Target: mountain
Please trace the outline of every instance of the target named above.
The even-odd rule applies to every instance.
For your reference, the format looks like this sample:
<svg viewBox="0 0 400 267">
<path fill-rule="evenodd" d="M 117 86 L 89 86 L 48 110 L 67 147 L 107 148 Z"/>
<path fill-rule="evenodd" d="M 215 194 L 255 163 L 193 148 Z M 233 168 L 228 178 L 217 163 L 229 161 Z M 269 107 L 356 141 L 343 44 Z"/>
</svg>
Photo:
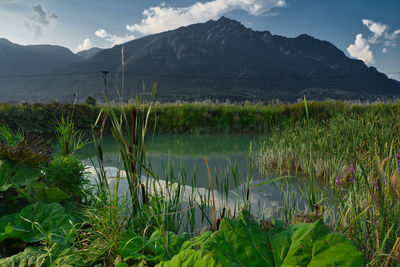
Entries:
<svg viewBox="0 0 400 267">
<path fill-rule="evenodd" d="M 109 98 L 117 98 L 116 87 L 122 94 L 122 72 L 124 72 L 124 99 L 132 98 L 142 91 L 142 82 L 149 92 L 155 80 L 158 84 L 156 94 L 159 101 L 194 100 L 210 99 L 224 101 L 228 99 L 234 101 L 250 100 L 255 101 L 268 101 L 278 99 L 285 101 L 294 101 L 306 95 L 310 99 L 367 99 L 393 97 L 400 97 L 400 85 L 375 69 L 367 66 L 361 61 L 348 58 L 343 52 L 327 41 L 322 41 L 305 34 L 292 38 L 272 34 L 268 31 L 255 31 L 245 27 L 236 21 L 223 17 L 216 21 L 211 20 L 205 23 L 195 24 L 169 31 L 144 37 L 123 44 L 124 70 L 121 66 L 122 45 L 102 50 L 85 60 L 72 63 L 65 67 L 50 72 L 47 78 L 36 82 L 26 81 L 23 93 L 36 100 L 46 101 L 50 99 L 70 101 L 75 91 L 82 100 L 89 95 L 100 99 L 104 90 L 103 71 L 108 71 L 107 84 Z M 19 98 L 24 95 L 15 93 Z"/>
<path fill-rule="evenodd" d="M 57 68 L 59 68 L 75 62 L 81 61 L 81 58 L 73 53 L 68 49 L 64 47 L 52 45 L 30 45 L 24 46 L 13 43 L 6 39 L 0 37 L 0 71 L 1 75 L 33 75 L 46 73 Z"/>
<path fill-rule="evenodd" d="M 104 49 L 102 49 L 97 47 L 95 47 L 85 50 L 81 51 L 75 54 L 77 55 L 84 59 L 87 59 L 93 56 L 100 51 Z"/>
</svg>

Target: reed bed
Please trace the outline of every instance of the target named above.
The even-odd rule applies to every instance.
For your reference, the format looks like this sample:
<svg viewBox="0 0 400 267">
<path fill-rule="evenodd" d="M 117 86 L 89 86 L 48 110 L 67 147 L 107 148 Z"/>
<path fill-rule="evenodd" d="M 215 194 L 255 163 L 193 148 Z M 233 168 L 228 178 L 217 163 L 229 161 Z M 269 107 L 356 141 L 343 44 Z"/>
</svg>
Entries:
<svg viewBox="0 0 400 267">
<path fill-rule="evenodd" d="M 348 106 L 341 112 L 332 111 L 325 120 L 305 117 L 303 121 L 297 121 L 284 128 L 277 126 L 265 140 L 259 151 L 259 162 L 263 170 L 276 171 L 282 174 L 298 174 L 310 176 L 310 184 L 320 181 L 325 187 L 329 189 L 328 194 L 312 186 L 304 190 L 305 199 L 309 200 L 308 213 L 315 213 L 315 207 L 321 207 L 325 217 L 325 221 L 330 224 L 333 230 L 342 232 L 348 236 L 364 255 L 367 263 L 372 266 L 395 266 L 400 259 L 400 248 L 399 244 L 400 230 L 399 173 L 400 163 L 400 114 L 396 105 L 378 104 L 367 106 L 354 105 Z M 283 218 L 288 221 L 295 221 L 301 213 L 296 207 L 296 199 L 286 194 L 285 199 Z"/>
</svg>

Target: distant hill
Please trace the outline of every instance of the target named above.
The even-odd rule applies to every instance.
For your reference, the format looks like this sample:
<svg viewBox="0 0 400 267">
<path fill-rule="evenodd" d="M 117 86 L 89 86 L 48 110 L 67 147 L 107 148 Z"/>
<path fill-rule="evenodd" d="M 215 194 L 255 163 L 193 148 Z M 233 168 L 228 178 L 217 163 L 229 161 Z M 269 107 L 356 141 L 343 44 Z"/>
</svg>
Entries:
<svg viewBox="0 0 400 267">
<path fill-rule="evenodd" d="M 348 58 L 343 52 L 327 41 L 322 41 L 305 34 L 292 38 L 273 35 L 268 31 L 254 31 L 233 20 L 223 17 L 218 20 L 195 24 L 169 31 L 140 38 L 124 44 L 124 100 L 133 97 L 142 91 L 142 81 L 146 85 L 149 92 L 154 81 L 158 81 L 157 96 L 160 101 L 168 101 L 185 100 L 189 101 L 208 99 L 224 101 L 228 99 L 232 101 L 268 101 L 278 99 L 285 101 L 294 101 L 306 95 L 310 99 L 367 99 L 391 97 L 400 97 L 400 85 L 372 67 L 368 67 L 361 61 Z M 103 71 L 109 71 L 107 78 L 108 93 L 110 98 L 116 97 L 115 88 L 121 89 L 121 44 L 109 49 L 101 50 L 85 60 L 77 60 L 66 66 L 50 72 L 47 76 L 35 81 L 25 81 L 24 91 L 14 90 L 14 98 L 18 99 L 47 101 L 51 99 L 70 101 L 74 92 L 78 92 L 78 96 L 83 99 L 90 95 L 100 99 L 104 90 Z"/>
<path fill-rule="evenodd" d="M 13 43 L 6 39 L 0 37 L 0 71 L 1 75 L 22 75 L 41 74 L 67 65 L 72 63 L 81 61 L 81 58 L 73 53 L 68 49 L 64 47 L 52 45 L 30 45 L 24 46 Z"/>
<path fill-rule="evenodd" d="M 97 47 L 94 47 L 87 50 L 84 50 L 77 53 L 75 54 L 77 55 L 83 58 L 83 59 L 87 59 L 93 56 L 100 51 L 104 49 L 102 49 Z"/>
</svg>

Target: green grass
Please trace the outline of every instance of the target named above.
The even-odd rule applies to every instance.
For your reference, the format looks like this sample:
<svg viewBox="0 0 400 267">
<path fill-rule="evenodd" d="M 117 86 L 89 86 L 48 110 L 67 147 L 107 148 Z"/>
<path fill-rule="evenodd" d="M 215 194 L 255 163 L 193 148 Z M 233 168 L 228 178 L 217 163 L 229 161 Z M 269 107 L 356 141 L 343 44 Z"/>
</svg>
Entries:
<svg viewBox="0 0 400 267">
<path fill-rule="evenodd" d="M 154 103 L 149 118 L 148 126 L 149 132 L 172 133 L 250 133 L 254 134 L 265 133 L 274 127 L 285 127 L 293 122 L 302 121 L 305 117 L 305 109 L 302 103 L 290 105 L 282 104 L 272 104 L 268 105 L 256 104 L 217 104 L 205 102 L 197 103 Z M 52 135 L 54 126 L 63 118 L 73 113 L 71 121 L 77 129 L 90 134 L 92 130 L 92 125 L 97 118 L 100 111 L 106 109 L 120 117 L 121 112 L 128 112 L 136 105 L 98 105 L 94 106 L 82 104 L 75 105 L 71 104 L 51 103 L 49 104 L 22 104 L 18 105 L 0 104 L 0 121 L 4 121 L 14 130 L 21 128 L 28 134 L 39 134 Z M 349 111 L 353 113 L 362 113 L 367 110 L 375 110 L 377 105 L 357 105 L 335 102 L 311 102 L 308 106 L 311 118 L 319 120 L 329 119 L 335 113 L 341 113 Z M 112 124 L 109 120 L 103 129 L 107 132 L 111 132 Z M 386 105 L 388 109 L 396 110 L 400 109 L 398 104 Z M 147 108 L 146 103 L 143 108 Z M 94 130 L 99 130 L 99 126 Z"/>
<path fill-rule="evenodd" d="M 147 250 L 152 244 L 143 245 L 139 250 L 141 254 L 134 257 L 150 256 L 161 243 L 168 256 L 170 233 L 181 234 L 183 230 L 195 237 L 198 233 L 198 217 L 209 223 L 217 231 L 223 217 L 235 216 L 240 208 L 250 210 L 252 184 L 254 169 L 252 152 L 256 151 L 260 169 L 285 174 L 300 174 L 309 176 L 309 185 L 301 189 L 308 204 L 307 210 L 299 210 L 298 200 L 292 193 L 283 194 L 282 218 L 289 223 L 322 218 L 330 228 L 347 236 L 363 254 L 366 262 L 374 266 L 395 266 L 395 260 L 398 256 L 400 228 L 400 204 L 399 163 L 396 154 L 399 150 L 399 118 L 400 104 L 382 104 L 360 105 L 336 102 L 262 105 L 243 105 L 200 103 L 149 104 L 139 101 L 135 105 L 125 106 L 74 106 L 57 104 L 37 105 L 0 106 L 0 117 L 9 114 L 10 132 L 17 126 L 29 133 L 50 131 L 50 126 L 40 123 L 51 118 L 55 121 L 74 112 L 67 124 L 61 121 L 58 130 L 61 155 L 75 151 L 73 137 L 77 130 L 93 132 L 98 164 L 98 187 L 82 190 L 83 195 L 73 203 L 63 203 L 69 212 L 77 213 L 74 228 L 68 235 L 68 242 L 61 245 L 49 238 L 35 245 L 36 252 L 52 262 L 65 261 L 71 256 L 86 267 L 101 264 L 107 266 L 124 262 L 119 249 L 125 233 L 131 231 L 135 239 L 150 240 L 153 233 L 159 234 L 154 250 L 149 255 Z M 246 185 L 240 188 L 237 170 L 234 163 L 226 168 L 232 172 L 237 192 L 242 204 L 235 206 L 234 211 L 224 210 L 224 201 L 217 212 L 211 187 L 215 179 L 216 187 L 227 204 L 228 192 L 227 178 L 214 177 L 209 170 L 210 189 L 201 192 L 195 187 L 196 175 L 189 176 L 182 166 L 164 166 L 164 173 L 153 173 L 146 155 L 145 137 L 148 131 L 181 133 L 190 132 L 221 132 L 266 133 L 265 144 L 252 146 L 250 153 L 250 171 L 245 179 Z M 108 131 L 112 133 L 118 147 L 123 173 L 117 180 L 107 177 L 103 163 L 102 134 Z M 30 194 L 29 185 L 12 184 L 12 193 L 18 195 L 18 199 Z M 126 179 L 129 187 L 129 195 L 120 198 L 115 195 L 122 179 Z M 1 217 L 0 225 L 3 229 L 13 217 Z M 141 260 L 126 261 L 130 264 L 147 264 Z M 319 180 L 328 189 L 329 193 L 317 186 Z M 31 125 L 36 115 L 39 127 Z"/>
<path fill-rule="evenodd" d="M 366 261 L 373 265 L 385 264 L 391 252 L 391 256 L 398 255 L 400 248 L 396 242 L 400 234 L 400 219 L 399 186 L 399 163 L 395 153 L 400 153 L 400 115 L 397 105 L 378 104 L 376 105 L 349 105 L 343 110 L 335 110 L 324 119 L 313 119 L 293 122 L 285 128 L 277 127 L 271 131 L 270 136 L 266 137 L 263 145 L 260 149 L 259 160 L 261 168 L 287 174 L 301 174 L 310 176 L 310 184 L 314 182 L 314 178 L 322 181 L 325 187 L 329 188 L 329 197 L 324 199 L 313 185 L 304 192 L 308 200 L 318 198 L 318 202 L 326 209 L 326 219 L 331 225 L 333 230 L 344 232 L 364 254 Z M 290 199 L 286 207 L 294 207 L 295 199 Z M 309 209 L 311 212 L 316 201 L 309 201 Z M 286 212 L 299 213 L 294 209 L 287 208 Z M 294 220 L 296 216 L 286 216 L 284 218 Z"/>
</svg>

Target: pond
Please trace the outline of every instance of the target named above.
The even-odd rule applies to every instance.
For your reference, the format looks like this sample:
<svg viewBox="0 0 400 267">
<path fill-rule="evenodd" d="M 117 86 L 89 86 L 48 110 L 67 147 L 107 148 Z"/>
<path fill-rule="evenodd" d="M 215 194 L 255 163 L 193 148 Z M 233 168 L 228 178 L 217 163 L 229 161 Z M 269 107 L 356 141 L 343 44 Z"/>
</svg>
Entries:
<svg viewBox="0 0 400 267">
<path fill-rule="evenodd" d="M 202 193 L 209 189 L 209 175 L 206 163 L 206 158 L 208 163 L 216 198 L 217 208 L 229 207 L 233 209 L 244 202 L 247 194 L 247 177 L 253 178 L 250 188 L 250 196 L 252 207 L 252 214 L 259 217 L 263 214 L 267 217 L 276 213 L 281 204 L 281 189 L 280 182 L 270 183 L 255 187 L 258 184 L 275 177 L 271 176 L 261 175 L 256 164 L 257 157 L 256 153 L 261 137 L 252 135 L 221 134 L 207 135 L 185 135 L 157 134 L 146 139 L 146 151 L 152 172 L 162 179 L 166 177 L 174 177 L 174 181 L 181 181 L 187 184 L 187 191 L 189 195 L 193 186 L 197 187 Z M 105 167 L 108 177 L 115 177 L 121 165 L 117 146 L 111 136 L 105 136 L 102 146 Z M 95 180 L 95 172 L 93 166 L 98 167 L 97 160 L 90 160 L 96 157 L 95 145 L 89 145 L 80 151 L 80 156 L 84 164 L 91 166 L 91 171 Z M 298 183 L 305 179 L 289 178 L 290 182 L 287 191 L 298 192 Z M 119 180 L 118 194 L 122 195 L 128 192 L 127 180 Z"/>
</svg>

